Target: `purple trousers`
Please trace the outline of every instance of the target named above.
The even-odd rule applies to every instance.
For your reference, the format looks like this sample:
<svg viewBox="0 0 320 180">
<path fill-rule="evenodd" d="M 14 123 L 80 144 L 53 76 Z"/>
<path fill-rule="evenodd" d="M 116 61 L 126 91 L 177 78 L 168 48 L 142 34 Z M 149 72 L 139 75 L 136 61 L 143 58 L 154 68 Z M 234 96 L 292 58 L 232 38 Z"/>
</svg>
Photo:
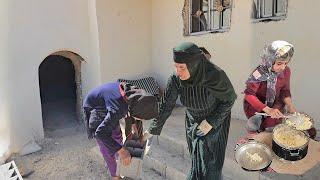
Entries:
<svg viewBox="0 0 320 180">
<path fill-rule="evenodd" d="M 116 159 L 118 156 L 118 154 L 117 153 L 113 154 L 111 154 L 108 148 L 104 145 L 102 141 L 97 138 L 96 139 L 97 143 L 99 147 L 101 154 L 102 154 L 106 164 L 106 166 L 109 170 L 109 172 L 112 177 L 116 177 L 117 176 L 116 174 L 117 166 Z M 112 131 L 112 138 L 117 142 L 122 145 L 122 133 L 119 125 L 117 128 Z"/>
</svg>

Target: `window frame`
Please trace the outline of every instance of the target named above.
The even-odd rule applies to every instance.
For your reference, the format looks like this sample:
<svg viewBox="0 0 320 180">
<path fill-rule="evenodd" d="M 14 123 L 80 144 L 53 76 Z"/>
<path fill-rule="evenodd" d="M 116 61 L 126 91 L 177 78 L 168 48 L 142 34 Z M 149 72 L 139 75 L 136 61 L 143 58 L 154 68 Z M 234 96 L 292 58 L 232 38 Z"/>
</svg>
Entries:
<svg viewBox="0 0 320 180">
<path fill-rule="evenodd" d="M 209 30 L 198 31 L 196 32 L 192 32 L 192 12 L 193 4 L 192 0 L 189 0 L 189 8 L 188 19 L 189 23 L 188 24 L 189 32 L 189 36 L 194 36 L 206 34 L 211 33 L 227 32 L 228 31 L 231 29 L 231 20 L 232 14 L 233 0 L 230 0 L 230 5 L 225 7 L 223 7 L 223 10 L 219 12 L 219 28 L 217 29 L 213 29 L 212 26 L 212 17 L 213 17 L 212 13 L 214 10 L 213 4 L 215 3 L 211 2 L 216 0 L 208 0 L 208 19 L 206 19 L 207 23 L 207 25 L 209 28 Z M 225 27 L 221 24 L 223 17 L 223 11 L 227 10 L 225 9 L 230 9 L 229 26 Z M 222 1 L 224 0 L 219 0 Z"/>
<path fill-rule="evenodd" d="M 277 5 L 277 1 L 280 1 L 278 0 L 272 0 L 272 15 L 269 17 L 261 17 L 263 12 L 262 11 L 262 10 L 261 4 L 266 0 L 253 0 L 253 6 L 256 7 L 253 11 L 252 22 L 257 23 L 257 22 L 272 21 L 276 21 L 283 20 L 287 18 L 288 10 L 288 0 L 279 0 L 281 1 L 285 1 L 284 12 L 281 13 L 277 12 L 276 13 Z"/>
</svg>

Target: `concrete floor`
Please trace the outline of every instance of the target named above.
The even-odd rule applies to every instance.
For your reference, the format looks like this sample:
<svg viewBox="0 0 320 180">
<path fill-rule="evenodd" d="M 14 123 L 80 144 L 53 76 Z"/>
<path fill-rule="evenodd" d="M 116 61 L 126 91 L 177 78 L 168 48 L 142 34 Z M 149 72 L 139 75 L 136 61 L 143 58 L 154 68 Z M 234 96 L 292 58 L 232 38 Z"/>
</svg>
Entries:
<svg viewBox="0 0 320 180">
<path fill-rule="evenodd" d="M 24 157 L 30 160 L 35 171 L 28 179 L 109 179 L 109 176 L 105 167 L 103 160 L 94 140 L 87 140 L 86 133 L 82 125 L 73 125 L 73 121 L 65 122 L 64 120 L 58 124 L 53 123 L 54 126 L 50 127 L 56 130 L 48 130 L 49 134 L 42 145 L 42 151 Z M 184 125 L 184 108 L 179 107 L 174 109 L 172 114 L 167 121 L 159 138 L 154 138 L 150 154 L 144 158 L 142 180 L 161 180 L 165 179 L 180 180 L 185 179 L 190 167 L 190 161 L 189 154 L 186 143 Z M 258 172 L 251 172 L 245 171 L 234 161 L 234 147 L 239 137 L 243 137 L 246 133 L 245 128 L 245 121 L 236 119 L 232 119 L 229 134 L 228 142 L 223 170 L 223 180 L 249 180 L 261 179 L 261 174 Z M 150 122 L 147 121 L 143 123 L 146 129 L 149 126 Z M 74 119 L 66 116 L 62 119 Z M 272 179 L 278 175 L 272 175 Z M 267 176 L 263 176 L 267 179 Z"/>
<path fill-rule="evenodd" d="M 145 163 L 144 161 L 145 168 L 153 169 L 167 179 L 185 179 L 190 168 L 191 164 L 186 142 L 184 121 L 185 117 L 185 109 L 180 107 L 173 109 L 172 114 L 166 122 L 160 136 L 157 138 L 153 138 L 153 144 L 151 148 L 151 152 L 149 156 L 145 157 Z M 228 142 L 226 150 L 225 159 L 223 170 L 223 179 L 245 180 L 266 179 L 264 180 L 287 179 L 309 179 L 320 180 L 320 174 L 316 174 L 320 171 L 320 167 L 315 167 L 314 171 L 305 176 L 297 176 L 275 173 L 271 173 L 267 172 L 261 173 L 258 171 L 245 171 L 238 165 L 234 159 L 234 150 L 236 143 L 240 137 L 246 136 L 245 121 L 237 119 L 232 119 L 229 132 Z M 150 122 L 144 122 L 145 128 L 149 126 Z"/>
<path fill-rule="evenodd" d="M 180 179 L 184 177 L 189 170 L 190 166 L 190 160 L 185 137 L 184 119 L 185 115 L 184 108 L 179 107 L 175 108 L 172 114 L 166 122 L 160 135 L 158 139 L 159 141 L 159 146 L 156 146 L 157 142 L 154 142 L 156 148 L 152 151 L 157 151 L 150 156 L 156 156 L 151 158 L 155 160 L 151 164 L 156 164 L 155 162 L 161 163 L 161 161 L 170 161 L 174 161 L 179 163 L 172 165 L 176 167 L 184 164 L 183 166 L 177 169 L 174 177 L 167 173 L 167 179 Z M 236 119 L 232 119 L 229 134 L 227 147 L 226 151 L 224 167 L 223 172 L 224 179 L 231 179 L 244 180 L 251 179 L 249 180 L 259 179 L 259 172 L 252 172 L 244 171 L 234 160 L 234 148 L 237 141 L 239 137 L 243 137 L 246 133 L 245 128 L 245 121 Z M 149 121 L 144 124 L 147 129 Z M 167 162 L 167 167 L 171 166 L 169 162 Z M 156 167 L 157 169 L 161 169 L 162 165 L 158 165 L 161 167 Z M 179 153 L 184 159 L 179 158 Z M 162 157 L 160 156 L 169 156 L 169 158 Z M 163 159 L 158 161 L 157 158 Z M 161 150 L 165 149 L 164 152 Z M 157 141 L 157 139 L 153 140 Z"/>
<path fill-rule="evenodd" d="M 75 99 L 64 99 L 55 101 L 49 102 L 47 102 L 42 104 L 42 111 L 43 123 L 45 134 L 46 136 L 48 132 L 65 128 L 71 128 L 76 126 L 79 122 L 77 119 L 75 105 Z"/>
</svg>

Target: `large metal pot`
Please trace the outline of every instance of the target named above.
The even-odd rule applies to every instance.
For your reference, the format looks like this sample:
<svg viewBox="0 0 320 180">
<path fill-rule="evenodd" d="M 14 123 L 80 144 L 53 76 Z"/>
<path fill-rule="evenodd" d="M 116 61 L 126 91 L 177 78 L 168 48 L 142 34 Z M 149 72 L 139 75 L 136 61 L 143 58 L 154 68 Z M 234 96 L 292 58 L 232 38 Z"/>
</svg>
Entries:
<svg viewBox="0 0 320 180">
<path fill-rule="evenodd" d="M 237 162 L 243 169 L 253 171 L 263 170 L 267 168 L 271 164 L 272 160 L 272 154 L 270 148 L 266 145 L 262 143 L 252 140 L 248 142 L 243 144 L 242 144 L 235 148 L 235 159 Z"/>
<path fill-rule="evenodd" d="M 302 159 L 307 155 L 308 149 L 309 137 L 305 135 L 302 131 L 299 131 L 285 124 L 279 124 L 273 129 L 272 144 L 272 149 L 277 156 L 286 160 L 292 161 L 296 161 Z"/>
</svg>

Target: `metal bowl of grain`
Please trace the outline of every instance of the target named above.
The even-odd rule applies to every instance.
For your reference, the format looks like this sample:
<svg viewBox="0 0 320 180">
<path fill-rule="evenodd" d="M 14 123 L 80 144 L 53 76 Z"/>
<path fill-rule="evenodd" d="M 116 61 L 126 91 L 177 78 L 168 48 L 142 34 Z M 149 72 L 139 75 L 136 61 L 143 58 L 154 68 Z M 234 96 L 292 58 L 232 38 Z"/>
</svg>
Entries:
<svg viewBox="0 0 320 180">
<path fill-rule="evenodd" d="M 301 131 L 305 131 L 311 129 L 313 127 L 314 123 L 314 121 L 312 117 L 307 114 L 303 112 L 299 112 L 301 113 L 295 113 L 291 115 L 288 116 L 288 118 L 285 118 L 285 124 L 286 124 L 296 129 Z"/>
<path fill-rule="evenodd" d="M 256 171 L 265 169 L 271 164 L 272 160 L 272 154 L 270 148 L 266 145 L 262 143 L 255 141 L 249 141 L 249 142 L 239 145 L 235 150 L 235 159 L 237 162 L 243 169 L 252 171 Z"/>
</svg>

